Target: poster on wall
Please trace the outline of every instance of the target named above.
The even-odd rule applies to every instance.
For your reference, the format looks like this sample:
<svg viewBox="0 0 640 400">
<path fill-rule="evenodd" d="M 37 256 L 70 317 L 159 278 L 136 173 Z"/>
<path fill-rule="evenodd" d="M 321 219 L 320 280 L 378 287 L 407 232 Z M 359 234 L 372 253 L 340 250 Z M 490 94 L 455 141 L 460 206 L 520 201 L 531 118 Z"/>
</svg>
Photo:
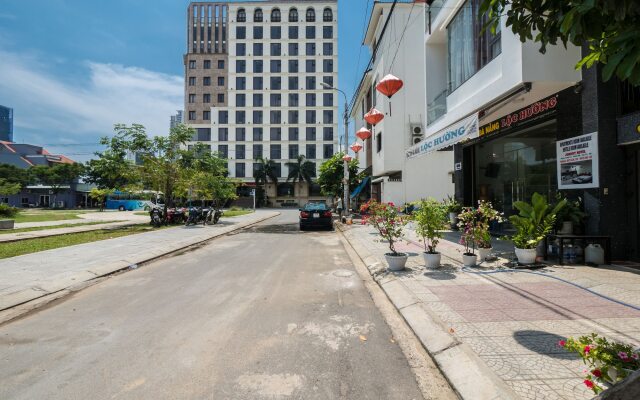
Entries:
<svg viewBox="0 0 640 400">
<path fill-rule="evenodd" d="M 597 132 L 587 134 L 563 140 L 557 141 L 557 159 L 558 189 L 578 189 L 595 188 L 599 187 L 598 149 L 597 142 Z"/>
</svg>

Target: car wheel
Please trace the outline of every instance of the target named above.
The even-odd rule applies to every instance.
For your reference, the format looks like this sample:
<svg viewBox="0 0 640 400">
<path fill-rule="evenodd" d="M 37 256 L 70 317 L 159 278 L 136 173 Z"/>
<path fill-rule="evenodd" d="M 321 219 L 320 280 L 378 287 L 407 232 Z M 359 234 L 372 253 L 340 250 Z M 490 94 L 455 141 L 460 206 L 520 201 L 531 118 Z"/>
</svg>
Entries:
<svg viewBox="0 0 640 400">
<path fill-rule="evenodd" d="M 125 211 L 125 207 L 123 206 L 119 206 L 118 210 L 121 211 Z"/>
<path fill-rule="evenodd" d="M 299 226 L 300 231 L 304 231 L 305 229 L 306 228 L 302 225 Z"/>
</svg>

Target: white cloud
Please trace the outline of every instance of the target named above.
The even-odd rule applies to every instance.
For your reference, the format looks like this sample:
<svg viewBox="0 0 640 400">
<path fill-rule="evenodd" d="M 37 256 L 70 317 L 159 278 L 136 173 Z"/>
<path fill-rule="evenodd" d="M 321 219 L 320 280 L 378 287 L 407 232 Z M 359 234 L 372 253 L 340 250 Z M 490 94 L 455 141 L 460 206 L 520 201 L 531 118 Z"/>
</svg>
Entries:
<svg viewBox="0 0 640 400">
<path fill-rule="evenodd" d="M 80 65 L 82 74 L 73 80 L 66 79 L 54 75 L 41 57 L 0 50 L 0 104 L 14 108 L 14 136 L 17 141 L 37 144 L 60 143 L 97 143 L 98 138 L 111 133 L 114 123 L 140 123 L 146 127 L 149 134 L 162 135 L 167 133 L 170 116 L 183 107 L 183 78 L 135 67 L 87 62 Z M 80 151 L 93 151 L 85 147 Z M 75 157 L 82 160 L 88 157 Z M 54 149 L 62 152 L 64 148 Z"/>
</svg>

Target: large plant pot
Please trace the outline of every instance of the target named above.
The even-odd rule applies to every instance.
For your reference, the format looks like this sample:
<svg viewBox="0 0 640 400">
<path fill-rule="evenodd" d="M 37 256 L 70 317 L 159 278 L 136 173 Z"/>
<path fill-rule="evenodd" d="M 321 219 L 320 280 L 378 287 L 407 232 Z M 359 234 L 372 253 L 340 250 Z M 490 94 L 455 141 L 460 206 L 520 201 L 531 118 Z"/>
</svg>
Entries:
<svg viewBox="0 0 640 400">
<path fill-rule="evenodd" d="M 458 213 L 453 212 L 449 212 L 449 220 L 451 225 L 455 225 L 457 219 Z"/>
<path fill-rule="evenodd" d="M 0 230 L 4 230 L 13 229 L 14 227 L 14 220 L 0 220 Z"/>
<path fill-rule="evenodd" d="M 532 264 L 535 262 L 536 258 L 536 249 L 521 249 L 516 247 L 515 249 L 515 253 L 519 263 L 524 264 Z"/>
<path fill-rule="evenodd" d="M 441 253 L 433 253 L 423 252 L 423 255 L 425 263 L 425 267 L 427 268 L 434 269 L 439 267 L 441 263 Z"/>
<path fill-rule="evenodd" d="M 480 262 L 485 261 L 486 257 L 490 255 L 492 250 L 492 248 L 478 248 L 477 251 Z"/>
<path fill-rule="evenodd" d="M 466 267 L 472 267 L 476 265 L 477 261 L 477 255 L 475 254 L 463 254 L 462 256 L 463 266 Z"/>
<path fill-rule="evenodd" d="M 404 253 L 398 253 L 398 255 L 394 255 L 391 253 L 386 253 L 385 256 L 388 266 L 389 270 L 394 271 L 400 271 L 404 269 L 408 258 L 408 255 Z"/>
</svg>

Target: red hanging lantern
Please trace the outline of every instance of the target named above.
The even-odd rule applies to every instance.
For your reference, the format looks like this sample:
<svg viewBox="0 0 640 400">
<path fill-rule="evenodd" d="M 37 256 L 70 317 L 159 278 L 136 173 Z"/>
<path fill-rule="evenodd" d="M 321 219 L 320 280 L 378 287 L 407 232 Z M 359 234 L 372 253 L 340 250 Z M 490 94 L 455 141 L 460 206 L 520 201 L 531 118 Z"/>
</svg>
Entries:
<svg viewBox="0 0 640 400">
<path fill-rule="evenodd" d="M 357 142 L 350 146 L 350 148 L 356 153 L 357 153 L 364 147 L 359 143 Z"/>
<path fill-rule="evenodd" d="M 364 127 L 361 128 L 361 129 L 357 131 L 356 136 L 362 140 L 364 141 L 365 140 L 371 137 L 372 135 L 371 131 L 370 131 Z"/>
<path fill-rule="evenodd" d="M 380 81 L 376 87 L 377 91 L 381 93 L 390 98 L 396 93 L 403 87 L 403 81 L 395 76 L 390 74 L 388 74 Z"/>
<path fill-rule="evenodd" d="M 348 155 L 346 155 L 342 157 L 342 160 L 348 162 L 350 162 L 352 159 L 352 157 Z"/>
<path fill-rule="evenodd" d="M 365 118 L 366 122 L 374 126 L 376 125 L 384 119 L 384 114 L 378 110 L 374 108 L 372 108 L 369 112 L 365 114 L 364 118 Z"/>
</svg>

